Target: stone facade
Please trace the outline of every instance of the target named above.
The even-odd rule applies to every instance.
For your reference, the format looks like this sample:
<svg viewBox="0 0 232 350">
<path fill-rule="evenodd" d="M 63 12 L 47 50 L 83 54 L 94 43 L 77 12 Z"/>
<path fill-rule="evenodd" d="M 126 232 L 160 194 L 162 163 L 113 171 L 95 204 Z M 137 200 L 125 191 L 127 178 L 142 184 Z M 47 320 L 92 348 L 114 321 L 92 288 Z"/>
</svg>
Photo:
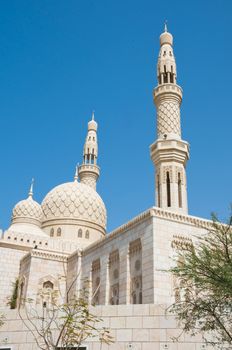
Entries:
<svg viewBox="0 0 232 350">
<path fill-rule="evenodd" d="M 109 349 L 160 350 L 166 349 L 175 350 L 201 350 L 205 348 L 200 337 L 192 338 L 183 334 L 177 344 L 171 339 L 179 334 L 180 328 L 174 317 L 166 314 L 166 309 L 176 298 L 177 283 L 167 271 L 172 265 L 176 247 L 179 243 L 188 244 L 195 241 L 196 237 L 207 233 L 212 222 L 188 215 L 186 165 L 189 155 L 189 144 L 181 139 L 180 107 L 182 99 L 182 90 L 177 84 L 177 72 L 173 49 L 173 36 L 165 30 L 160 37 L 160 50 L 157 68 L 158 85 L 154 90 L 154 99 L 157 109 L 157 141 L 150 146 L 151 157 L 155 166 L 156 206 L 147 210 L 110 233 L 106 234 L 106 225 L 107 215 L 104 203 L 96 190 L 100 169 L 98 165 L 97 124 L 93 115 L 89 125 L 83 152 L 83 164 L 76 169 L 74 181 L 62 184 L 51 190 L 44 199 L 41 205 L 33 199 L 33 183 L 26 199 L 17 203 L 13 210 L 11 225 L 2 235 L 0 242 L 0 304 L 7 321 L 0 331 L 0 342 L 2 348 L 16 350 L 37 349 L 32 336 L 25 327 L 16 310 L 9 310 L 6 304 L 13 291 L 12 283 L 18 279 L 17 307 L 23 308 L 25 298 L 32 298 L 34 307 L 46 305 L 50 298 L 43 298 L 48 289 L 56 292 L 61 303 L 68 289 L 71 296 L 79 295 L 80 290 L 88 286 L 89 292 L 89 303 L 98 305 L 92 311 L 102 317 L 102 324 L 111 329 L 116 342 Z M 108 349 L 108 345 L 101 348 L 98 341 L 88 340 L 85 345 L 88 350 Z"/>
<path fill-rule="evenodd" d="M 178 342 L 174 342 L 173 338 L 179 336 L 181 330 L 173 315 L 168 317 L 165 315 L 166 305 L 161 305 L 148 304 L 146 305 L 128 305 L 96 306 L 93 311 L 102 318 L 101 326 L 109 327 L 114 337 L 115 341 L 111 346 L 105 345 L 101 346 L 99 343 L 90 339 L 83 344 L 87 350 L 127 350 L 129 349 L 136 350 L 205 350 L 206 347 L 200 336 L 192 337 L 182 334 Z M 31 334 L 25 326 L 15 310 L 9 310 L 6 314 L 8 321 L 1 329 L 0 334 L 0 341 L 4 348 L 10 348 L 13 350 L 36 350 L 38 349 Z M 213 348 L 208 346 L 206 350 L 212 350 Z"/>
</svg>

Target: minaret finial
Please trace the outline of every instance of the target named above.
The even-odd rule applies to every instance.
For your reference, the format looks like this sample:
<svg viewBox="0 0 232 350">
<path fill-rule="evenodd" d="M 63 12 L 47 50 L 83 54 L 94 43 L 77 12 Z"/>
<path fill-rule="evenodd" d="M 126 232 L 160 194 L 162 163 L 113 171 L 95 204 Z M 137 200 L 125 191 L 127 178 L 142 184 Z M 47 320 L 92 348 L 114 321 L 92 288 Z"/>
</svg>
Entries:
<svg viewBox="0 0 232 350">
<path fill-rule="evenodd" d="M 74 181 L 74 182 L 78 182 L 78 172 L 79 164 L 78 162 L 75 170 Z"/>
<path fill-rule="evenodd" d="M 34 178 L 32 178 L 30 188 L 28 195 L 28 197 L 32 198 L 33 196 L 33 190 L 34 182 Z"/>
<path fill-rule="evenodd" d="M 165 20 L 164 25 L 164 32 L 168 32 L 167 25 L 167 20 Z"/>
<path fill-rule="evenodd" d="M 95 117 L 94 113 L 95 115 L 95 111 L 93 109 L 92 114 L 92 119 L 93 121 Z"/>
</svg>

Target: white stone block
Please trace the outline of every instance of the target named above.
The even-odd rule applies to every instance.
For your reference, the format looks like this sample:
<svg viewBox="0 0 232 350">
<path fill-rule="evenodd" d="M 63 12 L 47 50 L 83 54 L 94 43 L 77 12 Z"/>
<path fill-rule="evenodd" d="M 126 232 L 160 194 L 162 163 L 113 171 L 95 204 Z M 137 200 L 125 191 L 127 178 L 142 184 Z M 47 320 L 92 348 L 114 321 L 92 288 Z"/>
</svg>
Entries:
<svg viewBox="0 0 232 350">
<path fill-rule="evenodd" d="M 171 328 L 175 328 L 177 327 L 177 323 L 175 317 L 173 316 L 159 316 L 159 320 L 160 328 L 167 328 L 167 329 Z"/>
<path fill-rule="evenodd" d="M 153 342 L 148 342 L 150 343 L 143 343 L 142 346 L 142 350 L 160 350 L 160 348 L 159 343 L 155 342 L 157 343 Z"/>
<path fill-rule="evenodd" d="M 116 337 L 115 341 L 117 342 L 124 341 L 122 342 L 132 341 L 132 330 L 128 329 L 118 329 L 116 332 Z"/>
<path fill-rule="evenodd" d="M 154 328 L 152 329 L 157 328 L 161 327 L 159 325 L 159 317 L 157 316 L 144 316 L 142 320 L 143 320 L 143 326 L 141 327 L 146 328 Z"/>
<path fill-rule="evenodd" d="M 118 310 L 118 316 L 133 316 L 133 305 L 129 304 L 131 305 L 119 305 L 117 306 Z"/>
<path fill-rule="evenodd" d="M 125 317 L 111 317 L 110 320 L 110 328 L 115 329 L 121 328 L 125 328 L 126 326 L 126 321 Z"/>
<path fill-rule="evenodd" d="M 153 341 L 157 342 L 164 341 L 165 343 L 167 339 L 166 338 L 166 330 L 164 329 L 150 329 L 149 331 L 149 333 L 150 331 L 149 336 L 150 339 L 148 340 L 155 342 Z"/>
<path fill-rule="evenodd" d="M 138 316 L 130 317 L 131 316 L 127 317 L 126 318 L 126 328 L 142 328 L 142 322 L 143 318 Z"/>
<path fill-rule="evenodd" d="M 150 330 L 141 328 L 139 329 L 133 329 L 133 341 L 142 342 L 150 341 L 149 340 L 149 331 Z"/>
</svg>

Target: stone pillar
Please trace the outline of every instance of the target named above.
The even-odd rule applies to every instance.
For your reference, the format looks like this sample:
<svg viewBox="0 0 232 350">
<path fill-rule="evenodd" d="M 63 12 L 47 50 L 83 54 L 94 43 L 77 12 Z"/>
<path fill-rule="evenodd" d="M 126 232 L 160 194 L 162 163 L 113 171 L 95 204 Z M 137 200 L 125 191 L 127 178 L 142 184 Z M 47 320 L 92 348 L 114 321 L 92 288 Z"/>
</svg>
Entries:
<svg viewBox="0 0 232 350">
<path fill-rule="evenodd" d="M 128 246 L 121 248 L 119 253 L 120 259 L 119 258 L 120 263 L 120 267 L 119 284 L 119 304 L 129 304 L 130 302 L 130 275 L 129 256 L 129 250 Z"/>
</svg>

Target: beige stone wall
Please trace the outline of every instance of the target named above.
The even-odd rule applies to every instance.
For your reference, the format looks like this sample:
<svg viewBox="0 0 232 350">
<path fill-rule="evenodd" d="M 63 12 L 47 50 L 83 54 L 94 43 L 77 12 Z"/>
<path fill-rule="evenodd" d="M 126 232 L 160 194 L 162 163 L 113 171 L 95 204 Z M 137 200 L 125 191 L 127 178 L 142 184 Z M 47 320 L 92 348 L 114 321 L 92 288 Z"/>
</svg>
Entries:
<svg viewBox="0 0 232 350">
<path fill-rule="evenodd" d="M 153 263 L 152 259 L 153 253 L 153 222 L 151 216 L 141 219 L 129 228 L 122 229 L 122 231 L 118 234 L 111 234 L 104 239 L 86 249 L 83 253 L 82 264 L 82 278 L 92 280 L 92 264 L 96 259 L 100 259 L 100 303 L 108 305 L 111 298 L 109 294 L 110 287 L 109 268 L 109 258 L 111 253 L 117 250 L 119 251 L 119 304 L 129 304 L 131 301 L 131 276 L 133 276 L 133 271 L 131 271 L 130 247 L 130 243 L 138 239 L 141 239 L 142 250 L 141 254 L 142 258 L 142 283 L 143 303 L 149 303 L 153 302 L 154 294 L 152 276 L 153 278 Z"/>
<path fill-rule="evenodd" d="M 170 218 L 164 218 L 157 216 L 154 217 L 154 245 L 153 249 L 154 253 L 153 257 L 154 265 L 154 304 L 160 304 L 164 303 L 169 304 L 174 301 L 174 290 L 173 279 L 171 275 L 165 272 L 170 269 L 171 265 L 175 263 L 174 260 L 175 250 L 173 247 L 173 241 L 184 242 L 188 239 L 196 240 L 196 236 L 200 236 L 205 233 L 206 233 L 206 229 L 195 225 L 195 219 L 193 223 L 184 221 L 176 220 L 170 214 Z"/>
<path fill-rule="evenodd" d="M 181 333 L 181 329 L 179 328 L 174 316 L 165 316 L 166 305 L 146 305 L 136 305 L 98 306 L 93 308 L 93 312 L 101 317 L 102 321 L 99 327 L 104 326 L 110 328 L 115 340 L 114 344 L 101 346 L 95 339 L 91 339 L 85 342 L 88 350 L 159 350 L 202 350 L 206 349 L 200 336 L 193 338 L 187 335 L 182 334 L 178 342 L 173 342 L 172 338 L 177 336 Z M 18 316 L 16 310 L 9 310 L 6 314 L 8 320 L 4 326 L 0 329 L 0 345 L 5 345 L 12 346 L 12 350 L 38 350 L 35 344 L 32 336 Z M 207 346 L 207 350 L 213 349 Z"/>
<path fill-rule="evenodd" d="M 27 252 L 19 249 L 12 249 L 8 247 L 6 247 L 0 246 L 0 305 L 4 305 L 7 301 L 7 297 L 11 296 L 12 294 L 13 288 L 12 283 L 15 282 L 16 278 L 18 277 L 19 271 L 20 260 L 25 254 Z"/>
<path fill-rule="evenodd" d="M 49 252 L 45 252 L 38 250 L 33 250 L 21 260 L 20 272 L 19 279 L 25 281 L 25 290 L 23 294 L 25 298 L 33 299 L 36 303 L 40 303 L 39 293 L 43 287 L 43 284 L 48 281 L 52 283 L 55 291 L 60 292 L 59 294 L 60 301 L 65 295 L 66 286 L 67 268 L 67 258 L 65 255 L 56 253 Z"/>
</svg>

